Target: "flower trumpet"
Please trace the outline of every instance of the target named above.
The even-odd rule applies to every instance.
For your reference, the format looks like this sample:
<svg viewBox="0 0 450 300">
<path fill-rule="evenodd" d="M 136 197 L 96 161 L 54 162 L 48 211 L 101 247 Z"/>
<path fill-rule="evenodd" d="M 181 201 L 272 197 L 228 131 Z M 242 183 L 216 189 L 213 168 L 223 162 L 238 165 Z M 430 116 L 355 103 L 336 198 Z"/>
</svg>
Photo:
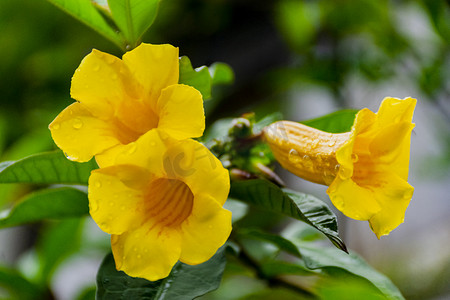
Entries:
<svg viewBox="0 0 450 300">
<path fill-rule="evenodd" d="M 409 166 L 410 136 L 414 125 L 411 121 L 416 103 L 414 98 L 399 99 L 393 98 L 384 98 L 378 112 L 374 113 L 368 109 L 363 109 L 358 112 L 350 132 L 334 134 L 321 131 L 296 122 L 282 121 L 274 123 L 264 129 L 264 137 L 271 148 L 276 159 L 287 170 L 300 177 L 313 182 L 330 186 L 326 191 L 334 206 L 348 217 L 358 220 L 368 220 L 372 229 L 378 238 L 389 233 L 404 221 L 404 215 L 413 193 L 414 188 L 407 183 Z"/>
</svg>

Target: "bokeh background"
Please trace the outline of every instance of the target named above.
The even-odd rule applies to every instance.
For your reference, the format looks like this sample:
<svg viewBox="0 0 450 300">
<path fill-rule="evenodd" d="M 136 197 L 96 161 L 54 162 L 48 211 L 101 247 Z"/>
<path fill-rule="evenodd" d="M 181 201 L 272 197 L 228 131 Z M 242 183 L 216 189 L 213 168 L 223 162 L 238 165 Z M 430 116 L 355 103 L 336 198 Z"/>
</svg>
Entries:
<svg viewBox="0 0 450 300">
<path fill-rule="evenodd" d="M 410 96 L 419 99 L 413 121 L 417 124 L 412 136 L 410 182 L 416 189 L 405 217 L 405 223 L 380 240 L 371 232 L 367 223 L 348 219 L 338 212 L 340 231 L 348 247 L 361 255 L 374 267 L 391 278 L 407 299 L 450 299 L 450 293 L 450 83 L 450 1 L 438 0 L 404 1 L 366 0 L 331 0 L 311 1 L 289 0 L 162 0 L 157 20 L 142 40 L 151 43 L 169 43 L 180 47 L 180 54 L 189 56 L 195 67 L 219 61 L 227 63 L 235 70 L 235 84 L 217 90 L 208 110 L 207 120 L 209 124 L 222 117 L 236 117 L 245 112 L 255 111 L 258 117 L 277 111 L 283 112 L 285 119 L 298 121 L 316 117 L 344 108 L 369 108 L 376 112 L 382 99 L 387 96 L 402 98 Z M 87 27 L 44 0 L 0 0 L 0 161 L 19 159 L 38 152 L 55 149 L 47 126 L 62 109 L 72 102 L 69 93 L 71 76 L 84 56 L 94 48 L 120 56 L 120 49 Z M 72 233 L 61 236 L 61 247 L 71 247 L 75 253 L 55 268 L 51 284 L 57 299 L 75 299 L 83 289 L 92 289 L 97 269 L 108 246 L 108 238 L 87 217 L 82 224 L 74 225 Z M 32 276 L 42 239 L 52 228 L 45 224 L 0 230 L 0 265 L 16 266 Z M 327 202 L 326 187 L 306 182 L 277 169 L 291 188 L 314 195 Z M 0 185 L 0 206 L 5 210 L 36 185 Z M 249 289 L 233 295 L 237 299 L 253 292 Z"/>
</svg>

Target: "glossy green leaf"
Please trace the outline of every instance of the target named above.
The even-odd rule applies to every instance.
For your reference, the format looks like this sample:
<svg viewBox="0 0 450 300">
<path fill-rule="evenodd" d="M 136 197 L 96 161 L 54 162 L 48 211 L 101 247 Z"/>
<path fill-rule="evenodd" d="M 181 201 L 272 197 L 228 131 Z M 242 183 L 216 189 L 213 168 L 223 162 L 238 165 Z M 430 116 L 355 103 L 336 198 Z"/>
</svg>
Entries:
<svg viewBox="0 0 450 300">
<path fill-rule="evenodd" d="M 19 299 L 28 300 L 39 299 L 42 292 L 39 287 L 25 278 L 19 273 L 15 270 L 0 266 L 0 288 L 4 289 L 8 291 L 12 297 L 7 299 Z M 6 299 L 5 297 L 1 299 Z"/>
<path fill-rule="evenodd" d="M 300 122 L 309 126 L 326 132 L 335 133 L 341 133 L 350 131 L 354 121 L 357 110 L 345 109 L 347 110 L 342 110 L 334 112 L 330 114 L 317 118 Z"/>
<path fill-rule="evenodd" d="M 94 160 L 86 163 L 79 163 L 68 160 L 60 150 L 54 152 L 50 152 L 33 155 L 17 161 L 9 161 L 0 163 L 0 183 L 29 183 L 52 184 L 60 183 L 61 184 L 87 184 L 91 170 L 98 168 Z"/>
<path fill-rule="evenodd" d="M 229 84 L 233 83 L 235 78 L 233 69 L 227 64 L 225 63 L 218 62 L 214 63 L 208 68 L 209 70 L 213 85 L 225 84 Z"/>
<path fill-rule="evenodd" d="M 361 258 L 357 255 L 353 253 L 347 254 L 332 248 L 327 248 L 314 246 L 310 243 L 297 243 L 306 266 L 311 269 L 320 269 L 323 271 L 333 274 L 336 272 L 336 268 L 344 270 L 360 277 L 364 278 L 374 285 L 386 298 L 395 300 L 404 299 L 397 287 L 384 275 L 374 269 Z"/>
<path fill-rule="evenodd" d="M 66 257 L 78 250 L 81 238 L 82 220 L 79 218 L 73 218 L 50 224 L 41 235 L 41 238 L 38 243 L 37 251 L 40 261 L 39 277 L 42 282 L 47 284 L 50 280 L 53 272 Z"/>
<path fill-rule="evenodd" d="M 156 17 L 160 0 L 108 0 L 109 7 L 111 11 L 114 20 L 127 40 L 127 44 L 133 48 L 137 46 L 141 37 L 154 21 Z"/>
<path fill-rule="evenodd" d="M 208 100 L 211 96 L 211 88 L 212 80 L 209 72 L 208 67 L 204 66 L 194 69 L 193 68 L 190 59 L 186 56 L 181 56 L 179 63 L 179 83 L 188 85 L 193 87 L 200 91 L 202 95 L 204 100 Z"/>
<path fill-rule="evenodd" d="M 286 189 L 282 189 L 270 182 L 265 180 L 256 179 L 252 180 L 239 181 L 231 183 L 230 197 L 243 201 L 247 203 L 259 206 L 275 212 L 284 214 L 296 219 L 304 222 L 314 227 L 326 235 L 336 247 L 346 251 L 346 246 L 339 236 L 337 228 L 337 220 L 334 214 L 324 202 L 310 195 L 300 193 Z"/>
<path fill-rule="evenodd" d="M 179 262 L 175 265 L 170 274 L 167 278 L 152 282 L 141 278 L 133 278 L 120 271 L 116 271 L 114 260 L 112 254 L 107 255 L 101 265 L 97 277 L 97 286 L 98 286 L 96 299 L 101 300 L 129 299 L 190 300 L 205 294 L 218 288 L 221 280 L 226 263 L 225 254 L 225 247 L 221 247 L 211 259 L 206 262 L 199 265 L 187 265 Z"/>
<path fill-rule="evenodd" d="M 67 13 L 71 15 L 92 28 L 102 35 L 110 40 L 120 47 L 123 47 L 123 43 L 120 36 L 110 26 L 103 17 L 101 13 L 98 11 L 90 0 L 79 0 L 75 1 L 71 0 L 47 0 Z"/>
<path fill-rule="evenodd" d="M 0 228 L 15 226 L 22 224 L 34 222 L 46 219 L 59 219 L 83 216 L 89 213 L 87 193 L 73 188 L 63 187 L 62 188 L 48 189 L 42 190 L 28 195 L 10 210 L 1 212 L 0 224 Z"/>
</svg>

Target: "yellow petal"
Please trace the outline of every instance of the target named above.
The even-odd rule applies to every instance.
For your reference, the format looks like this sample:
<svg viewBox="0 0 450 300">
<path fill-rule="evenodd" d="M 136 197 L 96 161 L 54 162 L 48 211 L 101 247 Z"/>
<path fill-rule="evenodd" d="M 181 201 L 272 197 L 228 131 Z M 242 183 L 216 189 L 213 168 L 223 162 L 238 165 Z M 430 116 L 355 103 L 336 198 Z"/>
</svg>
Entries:
<svg viewBox="0 0 450 300">
<path fill-rule="evenodd" d="M 153 110 L 155 110 L 157 100 L 160 96 L 161 90 L 170 85 L 177 84 L 179 76 L 179 57 L 178 50 L 179 49 L 167 44 L 163 45 L 152 45 L 143 43 L 131 51 L 123 54 L 123 61 L 133 73 L 134 78 L 139 82 L 143 91 L 141 94 Z"/>
<path fill-rule="evenodd" d="M 374 161 L 381 165 L 385 165 L 386 169 L 398 175 L 405 180 L 407 180 L 409 167 L 410 147 L 410 140 L 411 132 L 414 126 L 414 124 L 406 122 L 398 122 L 385 127 L 375 136 L 370 146 L 370 152 Z"/>
<path fill-rule="evenodd" d="M 167 132 L 168 134 L 177 139 L 182 139 L 202 136 L 205 126 L 205 119 L 202 96 L 200 92 L 194 88 L 186 85 L 177 84 L 168 87 L 163 90 L 158 100 L 157 109 L 158 114 L 160 117 L 158 125 L 158 128 Z"/>
<path fill-rule="evenodd" d="M 146 219 L 141 208 L 143 206 L 144 196 L 143 192 L 150 181 L 152 177 L 145 169 L 129 165 L 122 165 L 105 168 L 103 168 L 92 171 L 89 181 L 89 192 L 90 214 L 99 227 L 104 231 L 111 234 L 120 234 L 126 231 L 140 226 L 144 223 Z"/>
<path fill-rule="evenodd" d="M 176 178 L 185 182 L 189 187 L 194 195 L 208 195 L 212 197 L 221 204 L 225 202 L 228 196 L 230 185 L 229 173 L 222 165 L 220 161 L 203 145 L 193 140 L 178 141 L 170 145 L 164 157 L 164 168 L 166 173 L 169 178 Z"/>
<path fill-rule="evenodd" d="M 87 107 L 94 116 L 101 118 L 107 118 L 111 117 L 119 104 L 128 98 L 137 97 L 136 92 L 136 86 L 128 69 L 118 57 L 96 50 L 94 50 L 84 58 L 72 78 L 71 91 L 71 96 Z"/>
<path fill-rule="evenodd" d="M 154 128 L 142 136 L 136 141 L 126 145 L 121 145 L 104 152 L 101 154 L 96 156 L 96 160 L 100 167 L 104 167 L 119 164 L 129 164 L 143 167 L 147 169 L 158 177 L 162 177 L 165 173 L 163 167 L 163 157 L 167 147 L 162 139 L 158 130 Z"/>
<path fill-rule="evenodd" d="M 58 147 L 65 152 L 69 159 L 81 162 L 89 161 L 93 156 L 107 149 L 119 144 L 114 132 L 114 128 L 112 128 L 110 123 L 94 117 L 81 103 L 73 103 L 61 112 L 49 126 L 53 139 Z"/>
<path fill-rule="evenodd" d="M 413 195 L 414 188 L 404 180 L 398 176 L 391 174 L 393 175 L 385 175 L 384 178 L 388 183 L 383 189 L 378 190 L 375 196 L 381 207 L 381 210 L 372 217 L 369 221 L 372 229 L 379 239 L 382 235 L 387 235 L 394 229 L 404 221 L 405 212 Z"/>
<path fill-rule="evenodd" d="M 376 199 L 374 194 L 380 191 L 372 191 L 369 189 L 359 186 L 351 179 L 347 179 L 343 180 L 339 178 L 336 178 L 327 190 L 327 192 L 334 206 L 345 215 L 353 219 L 360 220 L 368 220 L 381 210 L 381 208 Z"/>
<path fill-rule="evenodd" d="M 412 120 L 413 114 L 417 100 L 412 98 L 399 99 L 390 97 L 388 97 L 383 100 L 377 113 L 380 124 L 390 124 L 400 122 L 411 122 Z"/>
<path fill-rule="evenodd" d="M 231 212 L 225 209 L 211 197 L 207 196 L 199 196 L 194 198 L 194 206 L 191 214 L 185 222 L 181 226 L 182 247 L 180 261 L 189 264 L 199 264 L 204 262 L 213 256 L 220 246 L 225 243 L 231 232 Z"/>
<path fill-rule="evenodd" d="M 166 277 L 170 274 L 171 270 L 180 257 L 181 247 L 181 239 L 178 231 L 168 228 L 163 229 L 146 224 L 146 226 L 142 226 L 133 231 L 118 235 L 112 235 L 111 240 L 112 250 L 116 264 L 116 268 L 123 271 L 133 277 L 137 277 L 144 278 L 151 281 L 155 281 Z"/>
</svg>

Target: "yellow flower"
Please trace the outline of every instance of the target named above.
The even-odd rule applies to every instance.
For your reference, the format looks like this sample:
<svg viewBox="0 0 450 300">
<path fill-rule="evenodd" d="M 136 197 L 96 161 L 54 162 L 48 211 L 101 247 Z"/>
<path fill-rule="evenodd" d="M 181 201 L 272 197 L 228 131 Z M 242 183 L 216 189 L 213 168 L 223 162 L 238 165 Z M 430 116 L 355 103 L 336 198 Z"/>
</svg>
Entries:
<svg viewBox="0 0 450 300">
<path fill-rule="evenodd" d="M 121 152 L 125 145 L 134 144 L 139 145 L 141 137 L 151 131 L 162 131 L 177 139 L 198 137 L 203 134 L 205 122 L 201 93 L 189 86 L 178 84 L 179 76 L 179 66 L 178 49 L 170 45 L 158 45 L 142 44 L 133 50 L 124 54 L 122 60 L 109 54 L 94 50 L 84 58 L 72 79 L 71 96 L 78 101 L 64 109 L 49 126 L 54 141 L 66 154 L 69 159 L 81 162 L 88 161 L 94 156 L 101 167 L 114 164 L 114 157 Z"/>
<path fill-rule="evenodd" d="M 94 170 L 89 180 L 89 192 L 90 214 L 101 229 L 111 235 L 111 245 L 117 268 L 134 277 L 139 277 L 154 281 L 168 276 L 172 268 L 177 261 L 192 265 L 199 264 L 208 260 L 227 239 L 231 231 L 231 213 L 222 207 L 227 198 L 230 186 L 228 171 L 224 169 L 219 160 L 203 145 L 190 139 L 178 141 L 170 138 L 161 139 L 158 132 L 154 131 L 142 138 L 141 147 L 125 146 L 125 151 L 118 156 L 119 165 Z"/>
<path fill-rule="evenodd" d="M 378 238 L 389 233 L 404 221 L 404 215 L 413 193 L 413 187 L 407 183 L 409 166 L 410 136 L 415 124 L 411 123 L 416 101 L 411 98 L 402 99 L 390 98 L 385 98 L 382 103 L 378 112 L 374 113 L 367 109 L 359 111 L 355 119 L 351 132 L 336 134 L 326 133 L 298 123 L 286 121 L 277 122 L 265 128 L 264 135 L 276 158 L 284 168 L 303 178 L 317 183 L 329 185 L 327 192 L 333 204 L 348 217 L 358 220 L 368 220 L 372 229 Z"/>
</svg>

